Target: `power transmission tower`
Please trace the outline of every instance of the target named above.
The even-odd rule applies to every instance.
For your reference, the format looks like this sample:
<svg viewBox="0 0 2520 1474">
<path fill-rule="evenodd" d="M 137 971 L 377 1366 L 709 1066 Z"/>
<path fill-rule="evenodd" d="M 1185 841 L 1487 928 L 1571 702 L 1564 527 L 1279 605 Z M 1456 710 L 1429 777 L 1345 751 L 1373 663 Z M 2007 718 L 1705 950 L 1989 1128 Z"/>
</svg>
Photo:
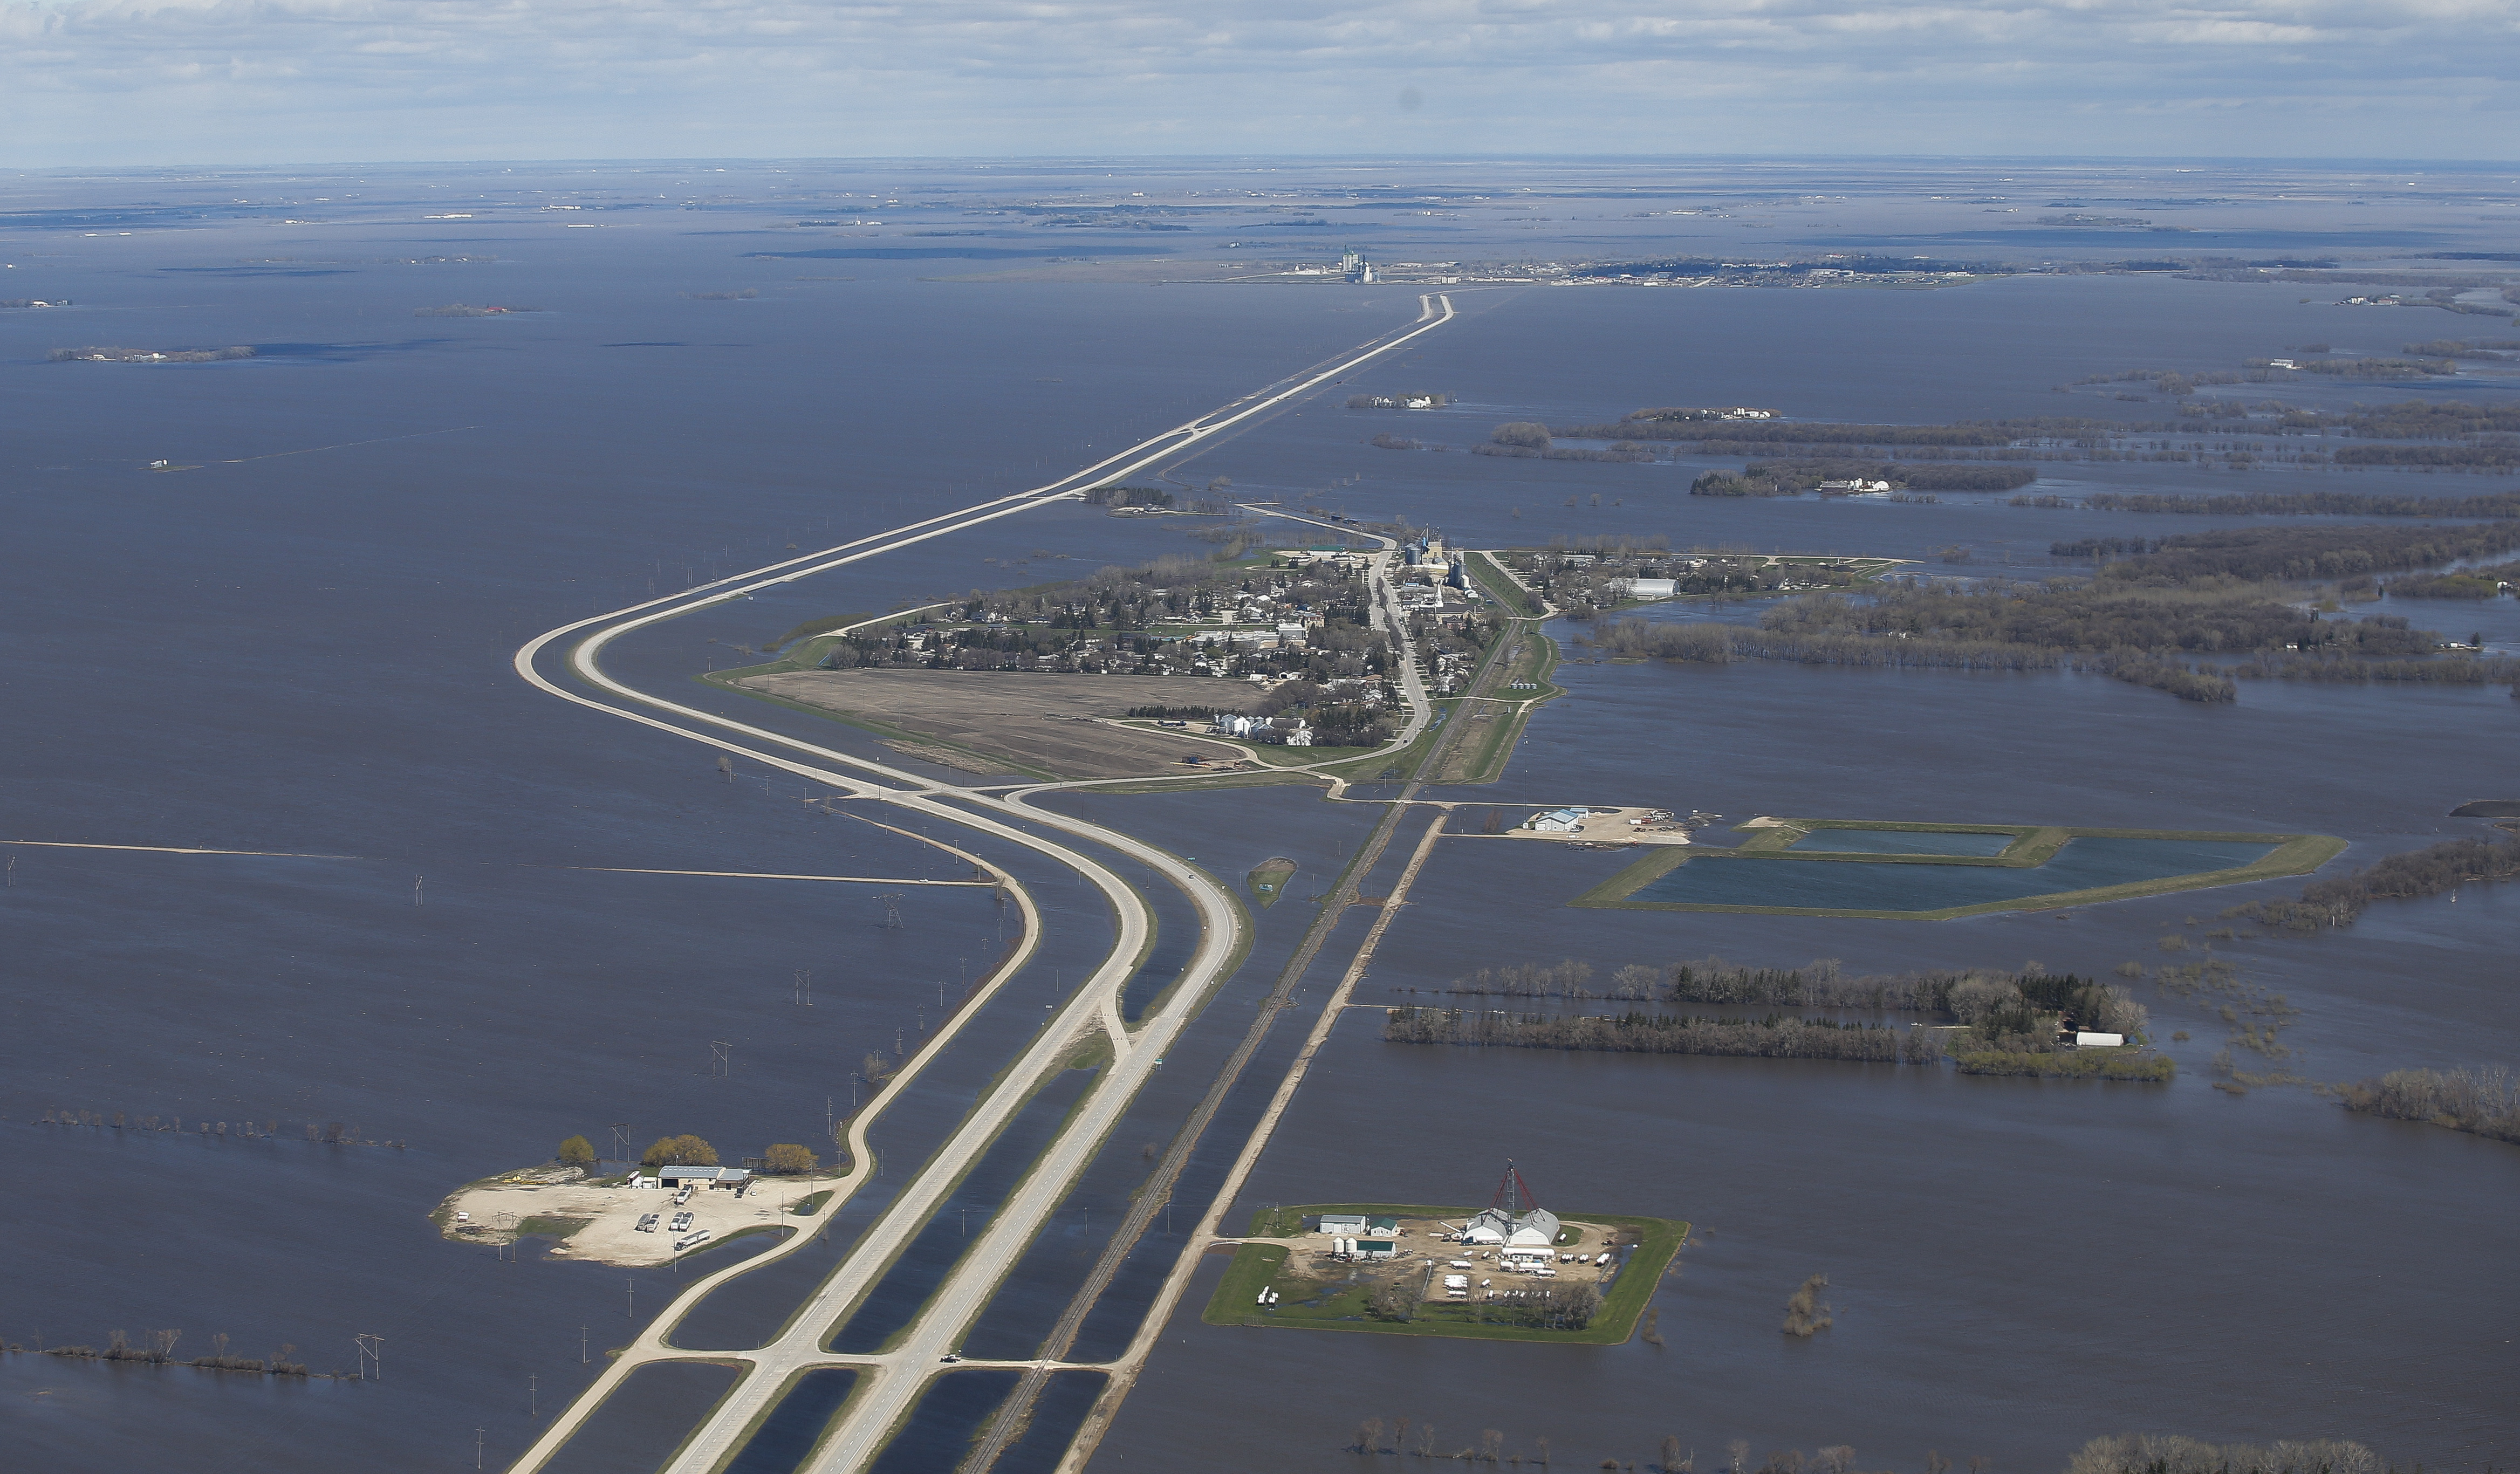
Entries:
<svg viewBox="0 0 2520 1474">
<path fill-rule="evenodd" d="M 616 1158 L 626 1166 L 630 1161 L 629 1148 L 630 1142 L 629 1130 L 632 1123 L 626 1122 L 611 1123 L 609 1128 L 616 1151 Z"/>
<path fill-rule="evenodd" d="M 812 1006 L 811 989 L 812 969 L 797 969 L 792 973 L 793 989 L 791 996 L 791 1003 L 804 1006 Z"/>
<path fill-rule="evenodd" d="M 424 895 L 425 875 L 416 874 L 413 891 L 413 904 L 416 909 L 424 905 Z"/>
<path fill-rule="evenodd" d="M 374 1368 L 373 1379 L 382 1381 L 382 1335 L 359 1334 L 355 1337 L 359 1359 L 359 1376 L 361 1380 L 370 1379 L 370 1367 Z"/>
<path fill-rule="evenodd" d="M 731 1043 L 712 1041 L 710 1045 L 711 1054 L 711 1066 L 710 1073 L 712 1077 L 731 1077 Z"/>
<path fill-rule="evenodd" d="M 904 924 L 898 904 L 899 893 L 880 893 L 877 898 L 885 904 L 885 916 L 882 925 L 884 929 L 904 929 Z"/>
</svg>

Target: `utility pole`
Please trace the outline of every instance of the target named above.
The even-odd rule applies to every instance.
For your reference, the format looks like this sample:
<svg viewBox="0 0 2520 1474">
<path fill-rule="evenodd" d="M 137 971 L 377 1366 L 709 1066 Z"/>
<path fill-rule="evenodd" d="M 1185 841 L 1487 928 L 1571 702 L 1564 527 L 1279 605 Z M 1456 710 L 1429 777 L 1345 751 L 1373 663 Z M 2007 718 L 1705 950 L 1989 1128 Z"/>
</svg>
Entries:
<svg viewBox="0 0 2520 1474">
<path fill-rule="evenodd" d="M 626 1166 L 630 1164 L 629 1147 L 630 1142 L 629 1130 L 631 1123 L 626 1122 L 612 1123 L 609 1128 L 616 1147 L 617 1159 Z"/>
<path fill-rule="evenodd" d="M 482 1449 L 484 1429 L 476 1425 L 476 1470 L 482 1468 Z"/>
<path fill-rule="evenodd" d="M 361 1380 L 369 1379 L 370 1366 L 374 1366 L 374 1379 L 382 1381 L 382 1335 L 360 1334 L 355 1337 L 359 1359 L 359 1376 Z"/>
<path fill-rule="evenodd" d="M 625 1315 L 631 1318 L 635 1319 L 635 1275 L 625 1279 Z"/>
<path fill-rule="evenodd" d="M 529 1417 L 538 1416 L 538 1380 L 536 1376 L 529 1374 Z"/>
<path fill-rule="evenodd" d="M 731 1043 L 727 1042 L 710 1041 L 711 1058 L 711 1077 L 731 1077 Z"/>
<path fill-rule="evenodd" d="M 424 905 L 424 893 L 425 875 L 415 874 L 413 893 L 413 904 L 416 909 Z"/>
<path fill-rule="evenodd" d="M 586 1364 L 589 1361 L 587 1340 L 588 1326 L 581 1325 L 581 1363 Z"/>
</svg>

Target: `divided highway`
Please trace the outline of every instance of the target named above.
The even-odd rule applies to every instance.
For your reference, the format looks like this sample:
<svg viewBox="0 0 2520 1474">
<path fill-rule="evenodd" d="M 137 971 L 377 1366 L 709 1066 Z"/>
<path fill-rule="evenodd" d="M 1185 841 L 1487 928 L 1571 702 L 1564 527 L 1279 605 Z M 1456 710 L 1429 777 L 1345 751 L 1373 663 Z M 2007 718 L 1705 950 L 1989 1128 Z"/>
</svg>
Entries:
<svg viewBox="0 0 2520 1474">
<path fill-rule="evenodd" d="M 943 1030 L 853 1124 L 850 1143 L 860 1167 L 786 1244 L 692 1284 L 512 1466 L 512 1474 L 537 1471 L 639 1364 L 703 1356 L 749 1362 L 749 1371 L 668 1467 L 672 1474 L 703 1474 L 722 1461 L 795 1372 L 816 1365 L 857 1366 L 865 1379 L 808 1467 L 815 1474 L 854 1474 L 874 1456 L 1148 1078 L 1154 1062 L 1219 984 L 1240 942 L 1240 910 L 1224 886 L 1178 858 L 1104 826 L 1023 805 L 1020 796 L 977 793 L 636 689 L 604 670 L 605 648 L 628 632 L 1079 495 L 1188 452 L 1419 337 L 1456 316 L 1449 296 L 1426 295 L 1413 327 L 1164 432 L 1063 479 L 552 630 L 519 648 L 513 661 L 519 678 L 557 698 L 833 786 L 855 803 L 891 806 L 1026 848 L 1071 869 L 1104 894 L 1116 922 L 1111 948 L 944 1145 L 916 1175 L 770 1347 L 734 1352 L 665 1346 L 662 1334 L 715 1284 L 802 1247 L 871 1175 L 865 1130 L 955 1031 Z M 1050 1069 L 1076 1042 L 1100 1034 L 1109 1037 L 1114 1060 L 1031 1173 L 945 1279 L 893 1352 L 852 1358 L 820 1349 L 837 1321 L 907 1245 Z M 1178 985 L 1135 1032 L 1122 1025 L 1117 1001 L 1153 923 L 1148 904 L 1099 859 L 1068 839 L 1124 854 L 1188 894 L 1200 916 L 1200 941 Z M 1012 884 L 1027 923 L 1020 955 L 986 985 L 991 993 L 1034 952 L 1042 919 L 1028 896 Z M 1421 726 L 1425 707 L 1413 679 L 1411 732 Z M 986 992 L 960 1018 L 986 1005 Z"/>
</svg>

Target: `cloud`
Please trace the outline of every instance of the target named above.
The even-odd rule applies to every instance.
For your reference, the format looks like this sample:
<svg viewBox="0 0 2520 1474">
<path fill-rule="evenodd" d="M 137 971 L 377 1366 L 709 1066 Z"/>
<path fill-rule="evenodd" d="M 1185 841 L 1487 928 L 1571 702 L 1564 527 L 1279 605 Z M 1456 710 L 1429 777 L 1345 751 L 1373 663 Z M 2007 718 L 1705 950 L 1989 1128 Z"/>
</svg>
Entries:
<svg viewBox="0 0 2520 1474">
<path fill-rule="evenodd" d="M 2494 156 L 2506 141 L 2442 126 L 2499 96 L 2497 77 L 2520 73 L 2515 16 L 2504 0 L 1682 0 L 1649 6 L 1604 0 L 1291 0 L 1268 6 L 1120 0 L 0 0 L 0 120 L 19 164 L 198 160 L 1093 153 L 1160 147 L 1182 153 L 1893 152 Z M 2206 106 L 2225 116 L 2211 135 L 2179 120 Z"/>
</svg>

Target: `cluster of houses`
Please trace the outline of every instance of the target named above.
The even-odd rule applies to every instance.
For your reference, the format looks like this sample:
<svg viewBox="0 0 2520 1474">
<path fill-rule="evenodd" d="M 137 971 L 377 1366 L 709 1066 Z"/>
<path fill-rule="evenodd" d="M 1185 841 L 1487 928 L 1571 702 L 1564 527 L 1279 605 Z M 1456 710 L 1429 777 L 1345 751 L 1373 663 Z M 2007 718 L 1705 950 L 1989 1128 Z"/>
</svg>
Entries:
<svg viewBox="0 0 2520 1474">
<path fill-rule="evenodd" d="M 1296 746 L 1314 746 L 1314 730 L 1301 718 L 1277 719 L 1237 715 L 1220 715 L 1214 719 L 1210 731 L 1214 735 L 1270 744 Z"/>
</svg>

